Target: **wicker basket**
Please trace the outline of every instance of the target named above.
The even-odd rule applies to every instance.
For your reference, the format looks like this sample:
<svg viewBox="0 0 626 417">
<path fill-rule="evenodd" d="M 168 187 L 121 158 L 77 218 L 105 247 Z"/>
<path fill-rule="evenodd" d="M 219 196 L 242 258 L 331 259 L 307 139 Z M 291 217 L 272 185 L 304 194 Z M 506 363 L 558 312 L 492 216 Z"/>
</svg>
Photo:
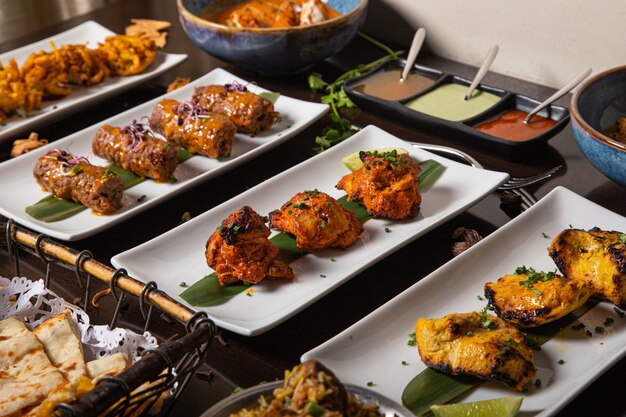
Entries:
<svg viewBox="0 0 626 417">
<path fill-rule="evenodd" d="M 54 263 L 75 271 L 79 284 L 85 291 L 83 300 L 90 300 L 91 278 L 95 277 L 108 285 L 116 304 L 110 323 L 112 329 L 116 325 L 121 307 L 128 300 L 135 299 L 144 318 L 144 330 L 148 328 L 154 307 L 166 313 L 185 326 L 186 334 L 180 338 L 163 343 L 156 349 L 145 351 L 142 359 L 126 370 L 114 377 L 103 377 L 92 391 L 70 404 L 59 404 L 55 409 L 55 416 L 127 416 L 166 415 L 185 388 L 190 378 L 203 361 L 209 345 L 216 335 L 216 325 L 202 312 L 196 312 L 179 303 L 157 288 L 154 282 L 143 283 L 131 277 L 122 269 L 114 270 L 95 260 L 89 251 L 79 252 L 53 241 L 45 235 L 37 235 L 18 226 L 10 219 L 7 223 L 0 223 L 0 248 L 6 247 L 9 257 L 14 262 L 15 276 L 20 276 L 20 252 L 25 251 L 38 257 L 46 266 L 45 284 L 48 288 L 51 278 L 50 265 Z M 84 310 L 88 311 L 88 302 L 84 302 Z M 83 284 L 81 274 L 85 276 Z"/>
</svg>

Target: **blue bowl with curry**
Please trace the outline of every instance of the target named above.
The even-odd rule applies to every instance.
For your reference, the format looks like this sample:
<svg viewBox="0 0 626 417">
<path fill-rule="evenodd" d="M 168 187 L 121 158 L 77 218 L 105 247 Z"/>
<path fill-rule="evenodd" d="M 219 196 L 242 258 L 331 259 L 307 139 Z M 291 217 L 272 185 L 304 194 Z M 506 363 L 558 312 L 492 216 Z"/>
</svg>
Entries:
<svg viewBox="0 0 626 417">
<path fill-rule="evenodd" d="M 211 55 L 245 69 L 264 75 L 281 75 L 303 71 L 326 58 L 338 52 L 349 43 L 365 20 L 368 0 L 224 0 L 177 0 L 180 21 L 187 35 L 200 48 Z"/>
<path fill-rule="evenodd" d="M 622 186 L 626 186 L 626 65 L 605 71 L 585 81 L 577 90 L 571 98 L 572 125 L 574 137 L 581 152 L 590 163 L 604 175 Z"/>
</svg>

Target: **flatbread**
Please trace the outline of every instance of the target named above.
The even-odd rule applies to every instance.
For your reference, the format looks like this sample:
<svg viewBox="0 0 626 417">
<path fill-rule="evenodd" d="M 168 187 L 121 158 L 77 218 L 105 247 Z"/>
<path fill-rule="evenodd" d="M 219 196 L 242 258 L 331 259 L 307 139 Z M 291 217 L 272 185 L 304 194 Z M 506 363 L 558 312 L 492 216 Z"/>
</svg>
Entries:
<svg viewBox="0 0 626 417">
<path fill-rule="evenodd" d="M 87 376 L 87 370 L 83 355 L 82 347 L 77 326 L 69 310 L 65 310 L 64 312 L 43 322 L 33 332 L 43 346 L 46 354 L 49 358 L 51 363 L 58 368 L 67 381 L 71 382 L 81 376 Z"/>
<path fill-rule="evenodd" d="M 53 366 L 47 356 L 42 345 L 34 335 L 17 318 L 8 318 L 0 322 L 0 417 L 8 416 L 19 412 L 25 408 L 43 401 L 50 391 L 61 385 L 66 385 L 66 381 L 58 369 Z"/>
<path fill-rule="evenodd" d="M 121 372 L 130 366 L 131 361 L 129 355 L 121 352 L 95 360 L 91 361 L 87 363 L 87 369 L 88 377 L 94 380 L 103 376 L 114 376 Z"/>
</svg>

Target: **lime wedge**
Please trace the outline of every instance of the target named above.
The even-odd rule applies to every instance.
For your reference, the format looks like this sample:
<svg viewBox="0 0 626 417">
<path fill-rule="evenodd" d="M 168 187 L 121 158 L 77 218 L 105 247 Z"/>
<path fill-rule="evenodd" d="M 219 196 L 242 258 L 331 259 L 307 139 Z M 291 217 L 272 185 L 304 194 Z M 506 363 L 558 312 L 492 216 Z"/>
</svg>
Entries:
<svg viewBox="0 0 626 417">
<path fill-rule="evenodd" d="M 524 397 L 503 397 L 503 398 L 480 401 L 476 402 L 445 405 L 435 405 L 430 408 L 435 417 L 513 417 L 517 415 L 520 409 Z"/>
<path fill-rule="evenodd" d="M 351 171 L 355 171 L 363 166 L 363 164 L 359 157 L 360 150 L 348 155 L 342 159 L 343 164 Z M 404 154 L 409 153 L 405 149 L 399 148 L 382 148 L 378 149 L 375 149 L 377 151 L 380 153 L 389 152 L 393 151 L 395 149 L 398 154 Z M 373 149 L 365 150 L 366 151 L 375 151 Z"/>
</svg>

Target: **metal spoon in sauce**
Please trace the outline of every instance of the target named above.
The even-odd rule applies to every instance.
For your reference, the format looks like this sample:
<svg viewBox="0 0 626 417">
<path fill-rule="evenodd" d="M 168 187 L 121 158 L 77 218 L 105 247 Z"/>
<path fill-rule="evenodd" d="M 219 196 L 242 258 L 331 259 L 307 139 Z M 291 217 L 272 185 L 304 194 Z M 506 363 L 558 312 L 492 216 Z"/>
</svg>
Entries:
<svg viewBox="0 0 626 417">
<path fill-rule="evenodd" d="M 469 100 L 471 98 L 474 91 L 478 85 L 482 80 L 487 73 L 497 54 L 499 50 L 499 45 L 494 45 L 489 51 L 472 82 L 467 91 L 465 98 L 465 100 Z"/>
<path fill-rule="evenodd" d="M 407 77 L 410 71 L 423 44 L 426 34 L 426 30 L 423 28 L 419 28 L 416 32 L 413 39 L 406 61 L 404 68 L 401 75 L 400 81 L 403 82 Z"/>
<path fill-rule="evenodd" d="M 575 87 L 586 78 L 588 77 L 591 72 L 591 68 L 586 68 L 588 69 L 584 70 L 568 83 L 563 87 L 541 103 L 532 110 L 528 114 L 524 120 L 523 119 L 524 123 L 529 123 L 532 117 L 540 111 L 567 93 Z"/>
</svg>

